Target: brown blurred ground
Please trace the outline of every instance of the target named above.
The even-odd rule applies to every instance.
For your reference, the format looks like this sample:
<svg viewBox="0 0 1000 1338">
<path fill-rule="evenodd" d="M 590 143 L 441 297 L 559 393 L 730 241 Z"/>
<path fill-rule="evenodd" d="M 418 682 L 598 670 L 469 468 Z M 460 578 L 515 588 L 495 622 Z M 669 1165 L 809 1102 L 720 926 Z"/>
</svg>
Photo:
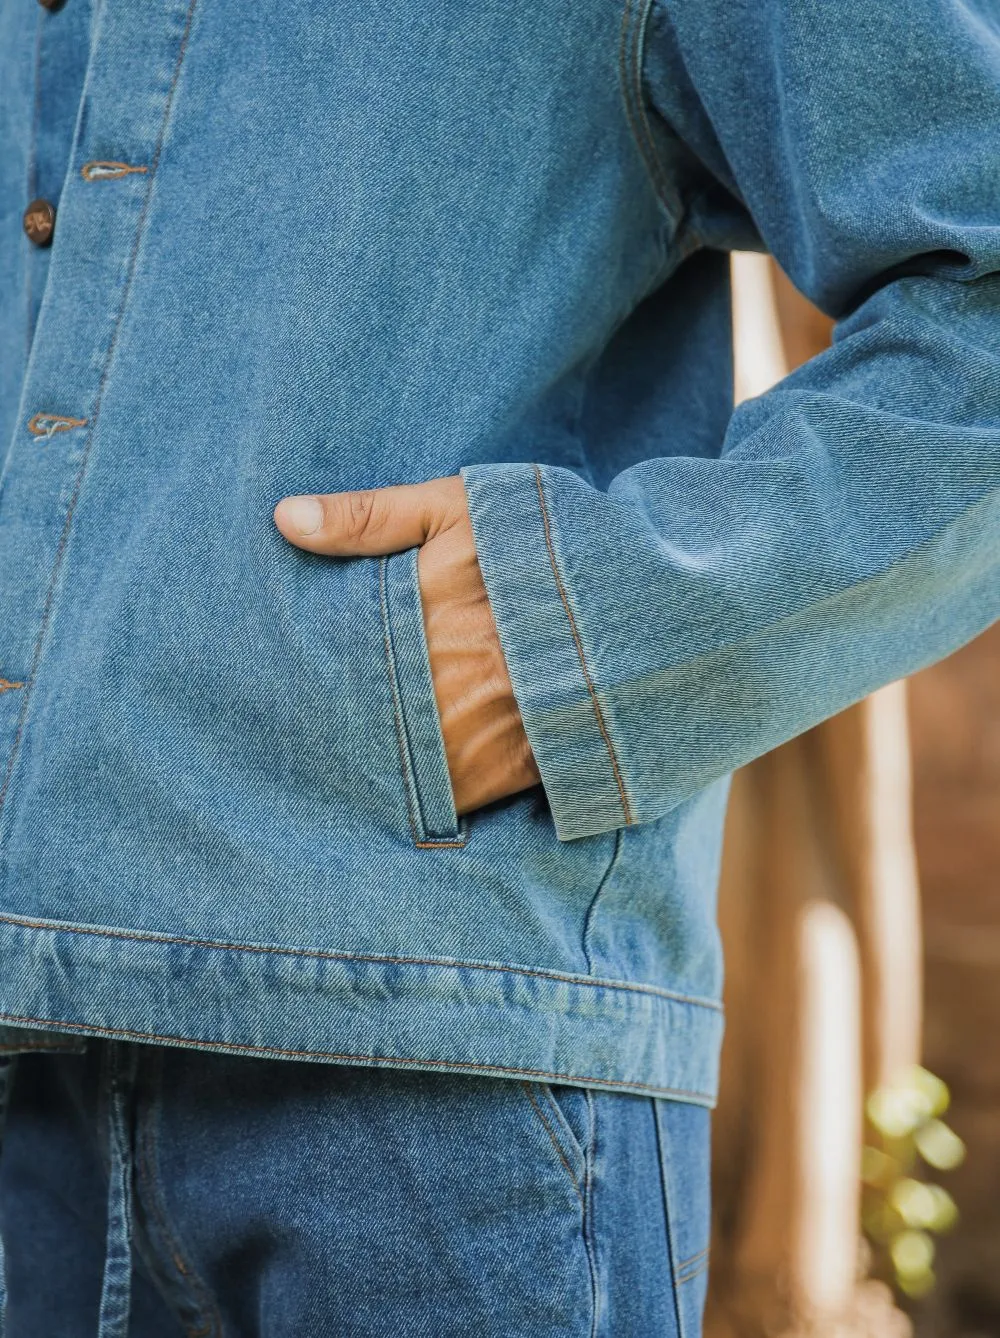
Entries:
<svg viewBox="0 0 1000 1338">
<path fill-rule="evenodd" d="M 912 679 L 910 699 L 915 787 L 915 825 L 923 895 L 926 948 L 925 1063 L 949 1083 L 954 1099 L 949 1121 L 969 1146 L 964 1167 L 940 1178 L 956 1197 L 963 1218 L 955 1233 L 940 1244 L 937 1290 L 913 1311 L 918 1338 L 1000 1338 L 1000 625 L 996 625 L 971 645 Z"/>
</svg>

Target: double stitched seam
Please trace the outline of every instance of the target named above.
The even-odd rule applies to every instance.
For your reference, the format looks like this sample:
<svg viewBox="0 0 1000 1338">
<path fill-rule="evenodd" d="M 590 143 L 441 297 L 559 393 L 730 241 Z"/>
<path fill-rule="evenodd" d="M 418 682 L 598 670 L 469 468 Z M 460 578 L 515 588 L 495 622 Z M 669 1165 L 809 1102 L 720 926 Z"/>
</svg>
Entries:
<svg viewBox="0 0 1000 1338">
<path fill-rule="evenodd" d="M 398 691 L 389 632 L 386 585 L 386 566 L 384 557 L 379 563 L 379 590 L 380 608 L 383 625 L 383 636 L 391 694 L 401 770 L 409 824 L 414 844 L 417 844 L 419 838 L 410 787 L 410 781 L 404 735 L 398 696 Z"/>
<path fill-rule="evenodd" d="M 380 609 L 383 625 L 383 636 L 391 694 L 398 749 L 409 825 L 414 846 L 419 849 L 460 848 L 465 846 L 467 838 L 434 840 L 423 837 L 418 826 L 411 787 L 415 787 L 412 763 L 410 759 L 403 722 L 401 700 L 390 636 L 390 628 L 386 582 L 386 558 L 381 558 L 379 566 L 379 591 Z"/>
<path fill-rule="evenodd" d="M 688 1273 L 682 1276 L 677 1276 L 675 1280 L 678 1286 L 686 1284 L 707 1273 L 709 1264 L 707 1256 L 698 1266 Z"/>
<path fill-rule="evenodd" d="M 634 141 L 648 172 L 658 198 L 673 220 L 677 221 L 678 205 L 665 170 L 657 152 L 645 108 L 641 80 L 641 48 L 644 31 L 652 5 L 652 0 L 639 0 L 639 9 L 635 9 L 633 0 L 625 0 L 619 52 L 619 70 L 628 124 Z"/>
<path fill-rule="evenodd" d="M 494 1073 L 550 1080 L 560 1080 L 580 1085 L 592 1084 L 613 1088 L 638 1089 L 645 1093 L 671 1097 L 687 1097 L 706 1104 L 713 1100 L 711 1094 L 685 1089 L 666 1088 L 638 1082 L 501 1065 L 388 1055 L 296 1049 L 222 1041 L 196 1040 L 188 1037 L 129 1029 L 107 1027 L 59 1019 L 0 1013 L 0 1020 L 16 1024 L 40 1025 L 105 1037 L 156 1041 L 177 1046 L 214 1052 L 314 1059 L 336 1062 L 370 1063 L 390 1067 L 415 1067 L 427 1070 L 441 1070 L 471 1073 Z"/>
<path fill-rule="evenodd" d="M 693 1265 L 701 1261 L 709 1252 L 711 1246 L 706 1246 L 685 1260 L 680 1262 L 677 1266 L 677 1272 L 682 1273 Z"/>
<path fill-rule="evenodd" d="M 665 1146 L 659 1108 L 656 1099 L 651 1098 L 657 1145 L 667 1238 L 671 1264 L 671 1271 L 676 1279 L 676 1248 L 674 1236 L 670 1189 L 668 1185 L 668 1150 Z M 685 1325 L 678 1287 L 676 1283 L 672 1289 L 679 1338 L 688 1338 Z"/>
<path fill-rule="evenodd" d="M 587 1089 L 586 1096 L 590 1129 L 590 1133 L 584 1153 L 584 1209 L 582 1229 L 590 1276 L 592 1297 L 592 1313 L 590 1338 L 597 1338 L 602 1300 L 597 1266 L 594 1222 L 593 1185 L 597 1146 L 597 1118 L 596 1103 L 591 1091 Z"/>
<path fill-rule="evenodd" d="M 522 1082 L 522 1087 L 531 1105 L 548 1136 L 556 1153 L 570 1180 L 573 1188 L 580 1202 L 581 1210 L 585 1210 L 585 1201 L 579 1182 L 547 1117 L 540 1107 L 528 1082 Z"/>
<path fill-rule="evenodd" d="M 546 546 L 555 583 L 568 620 L 585 682 L 600 732 L 605 744 L 618 790 L 626 825 L 632 825 L 633 817 L 616 755 L 587 663 L 582 643 L 557 564 L 552 539 L 551 528 L 540 468 L 535 464 L 535 478 L 541 511 Z"/>
<path fill-rule="evenodd" d="M 710 1246 L 706 1246 L 694 1255 L 679 1264 L 675 1270 L 675 1280 L 679 1285 L 691 1280 L 707 1270 L 709 1261 Z"/>
<path fill-rule="evenodd" d="M 539 1084 L 538 1092 L 550 1111 L 552 1120 L 555 1126 L 564 1130 L 564 1135 L 569 1141 L 571 1146 L 579 1146 L 579 1141 L 570 1126 L 567 1118 L 555 1098 L 551 1084 Z"/>
<path fill-rule="evenodd" d="M 68 925 L 0 913 L 0 923 L 17 927 L 159 945 L 192 947 L 215 951 L 229 951 L 299 958 L 371 964 L 428 966 L 498 973 L 562 982 L 597 989 L 613 989 L 701 1007 L 721 1013 L 722 1007 L 718 1002 L 672 992 L 655 986 L 576 976 L 546 970 L 443 958 L 426 958 L 342 952 L 328 950 L 278 947 L 220 942 L 179 936 L 134 933 L 123 930 Z"/>
<path fill-rule="evenodd" d="M 37 136 L 40 119 L 40 81 L 43 14 L 39 11 L 37 21 L 33 65 L 33 92 L 32 115 L 28 167 L 28 183 L 27 198 L 32 201 L 37 193 Z M 30 256 L 25 268 L 26 308 L 26 357 L 30 352 L 32 337 L 32 304 L 33 300 L 31 280 L 32 267 Z"/>
<path fill-rule="evenodd" d="M 164 1238 L 173 1264 L 191 1295 L 194 1307 L 198 1312 L 197 1329 L 180 1320 L 185 1326 L 186 1338 L 207 1338 L 211 1335 L 221 1335 L 223 1331 L 221 1317 L 214 1297 L 193 1267 L 187 1263 L 168 1217 L 154 1168 L 156 1164 L 153 1125 L 155 1103 L 162 1090 L 160 1075 L 163 1055 L 155 1055 L 156 1081 L 150 1083 L 145 1120 L 140 1125 L 136 1162 L 137 1179 L 146 1191 L 142 1199 L 143 1205 L 149 1210 Z"/>
<path fill-rule="evenodd" d="M 91 450 L 96 426 L 134 276 L 140 246 L 150 205 L 151 191 L 147 188 L 136 227 L 123 290 L 108 351 L 95 400 L 90 429 L 82 453 L 57 548 L 34 647 L 28 685 L 24 695 L 4 779 L 0 788 L 0 816 L 19 753 L 34 684 L 53 607 L 56 588 Z M 190 34 L 196 0 L 189 0 L 185 24 L 165 105 L 151 166 L 151 174 L 157 167 Z"/>
</svg>

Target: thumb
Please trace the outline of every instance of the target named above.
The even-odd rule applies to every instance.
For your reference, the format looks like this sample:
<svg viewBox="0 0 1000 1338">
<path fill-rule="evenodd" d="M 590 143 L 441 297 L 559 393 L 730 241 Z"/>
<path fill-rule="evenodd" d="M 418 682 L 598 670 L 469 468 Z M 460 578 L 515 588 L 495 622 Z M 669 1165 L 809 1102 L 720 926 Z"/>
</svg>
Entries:
<svg viewBox="0 0 1000 1338">
<path fill-rule="evenodd" d="M 308 551 L 337 556 L 377 556 L 420 545 L 450 525 L 465 511 L 464 488 L 460 476 L 415 484 L 327 494 L 288 496 L 277 503 L 272 516 L 279 530 L 288 541 Z"/>
</svg>

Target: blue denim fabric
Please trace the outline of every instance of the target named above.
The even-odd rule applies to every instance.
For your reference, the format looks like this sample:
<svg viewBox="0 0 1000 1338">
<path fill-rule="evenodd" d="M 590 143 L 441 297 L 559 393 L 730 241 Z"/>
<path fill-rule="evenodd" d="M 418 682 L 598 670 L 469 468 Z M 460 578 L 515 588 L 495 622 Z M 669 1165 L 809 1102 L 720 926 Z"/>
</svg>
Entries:
<svg viewBox="0 0 1000 1338">
<path fill-rule="evenodd" d="M 708 1265 L 708 1110 L 694 1104 L 541 1083 L 247 1059 L 96 1041 L 85 1056 L 25 1055 L 15 1076 L 0 1178 L 0 1225 L 7 1249 L 7 1338 L 87 1338 L 119 1332 L 132 1338 L 393 1337 L 603 1338 L 698 1338 Z M 124 1113 L 124 1157 L 132 1192 L 126 1223 L 133 1245 L 122 1291 L 129 1316 L 120 1330 L 99 1317 L 100 1299 L 125 1236 L 117 1219 L 105 1225 L 105 1202 L 121 1202 L 108 1182 L 115 1169 L 107 1118 L 116 1100 Z"/>
<path fill-rule="evenodd" d="M 0 490 L 0 1017 L 10 1025 L 269 1055 L 543 1080 L 711 1104 L 716 1094 L 722 969 L 713 905 L 727 778 L 732 768 L 969 638 L 998 615 L 1000 534 L 1000 34 L 991 0 L 843 0 L 554 0 L 371 4 L 173 0 L 154 6 L 69 0 L 57 11 L 8 0 L 0 7 L 0 420 L 8 443 Z M 463 474 L 477 548 L 542 786 L 457 820 L 430 682 L 413 551 L 382 559 L 327 560 L 287 545 L 270 520 L 281 496 L 423 480 Z M 834 348 L 732 414 L 727 249 L 767 247 L 802 289 L 839 320 Z M 20 209 L 36 193 L 59 206 L 53 246 L 34 249 L 20 231 Z"/>
</svg>

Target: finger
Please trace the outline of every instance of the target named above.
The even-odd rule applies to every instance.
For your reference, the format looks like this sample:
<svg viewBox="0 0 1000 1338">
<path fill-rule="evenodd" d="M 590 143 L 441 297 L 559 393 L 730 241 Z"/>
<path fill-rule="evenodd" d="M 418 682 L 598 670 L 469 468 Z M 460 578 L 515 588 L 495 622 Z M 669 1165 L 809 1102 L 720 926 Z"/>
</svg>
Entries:
<svg viewBox="0 0 1000 1338">
<path fill-rule="evenodd" d="M 377 556 L 420 545 L 454 519 L 455 493 L 451 485 L 463 486 L 458 478 L 423 483 L 327 494 L 290 496 L 281 500 L 274 509 L 274 520 L 282 535 L 295 545 L 314 552 L 337 556 Z"/>
</svg>

